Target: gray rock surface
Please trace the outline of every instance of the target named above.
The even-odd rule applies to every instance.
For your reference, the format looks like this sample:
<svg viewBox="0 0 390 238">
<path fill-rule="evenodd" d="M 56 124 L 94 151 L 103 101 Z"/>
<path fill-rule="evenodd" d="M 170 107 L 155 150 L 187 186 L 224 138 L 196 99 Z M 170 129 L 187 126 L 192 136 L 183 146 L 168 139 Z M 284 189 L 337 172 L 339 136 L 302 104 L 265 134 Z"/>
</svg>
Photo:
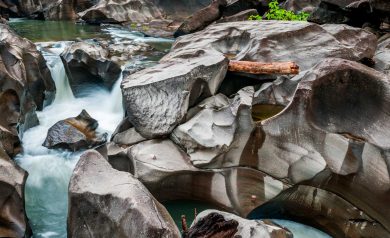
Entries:
<svg viewBox="0 0 390 238">
<path fill-rule="evenodd" d="M 163 59 L 172 58 L 186 51 L 195 51 L 199 49 L 213 49 L 230 56 L 230 58 L 238 60 L 263 61 L 267 62 L 272 61 L 295 61 L 300 67 L 301 71 L 307 70 L 315 65 L 322 59 L 329 57 L 336 57 L 356 61 L 373 57 L 376 49 L 376 36 L 361 29 L 351 27 L 344 25 L 327 25 L 321 26 L 306 22 L 293 21 L 289 22 L 279 21 L 264 21 L 256 21 L 238 22 L 215 24 L 202 31 L 186 36 L 180 37 L 174 44 L 170 53 Z"/>
<path fill-rule="evenodd" d="M 10 159 L 3 148 L 0 141 L 0 237 L 30 237 L 31 232 L 26 215 L 24 205 L 24 187 L 28 174 Z"/>
<path fill-rule="evenodd" d="M 124 104 L 131 123 L 140 134 L 146 138 L 154 138 L 168 135 L 183 119 L 186 114 L 189 107 L 193 106 L 198 102 L 207 97 L 215 94 L 219 86 L 222 82 L 226 74 L 228 61 L 223 55 L 215 51 L 198 50 L 194 52 L 184 52 L 173 59 L 166 59 L 162 61 L 157 65 L 127 76 L 122 82 L 122 92 L 124 96 Z"/>
<path fill-rule="evenodd" d="M 216 210 L 205 210 L 198 215 L 191 226 L 190 230 L 196 227 L 202 228 L 207 221 L 209 219 L 216 216 L 221 216 L 218 220 L 222 219 L 229 222 L 234 221 L 238 222 L 237 232 L 233 234 L 234 236 L 250 238 L 262 237 L 277 238 L 292 238 L 293 234 L 289 231 L 270 221 L 254 220 L 249 220 L 245 219 L 233 214 L 220 211 Z M 187 236 L 190 237 L 197 237 L 195 236 Z"/>
<path fill-rule="evenodd" d="M 66 119 L 58 122 L 49 128 L 47 136 L 43 144 L 46 147 L 52 149 L 56 149 L 60 148 L 75 151 L 95 147 L 101 145 L 105 143 L 107 139 L 107 134 L 99 135 L 96 131 L 98 126 L 98 122 L 94 119 L 84 110 L 76 117 Z"/>
<path fill-rule="evenodd" d="M 173 220 L 170 216 L 165 208 L 154 198 L 142 184 L 129 173 L 117 171 L 110 166 L 110 165 L 98 152 L 90 150 L 84 153 L 81 157 L 72 175 L 69 188 L 68 237 L 111 237 L 115 238 L 136 237 L 165 238 L 179 238 L 180 234 Z"/>
<path fill-rule="evenodd" d="M 219 168 L 221 159 L 217 157 L 225 153 L 227 157 L 231 156 L 234 157 L 237 153 L 240 154 L 239 150 L 245 147 L 245 144 L 240 146 L 240 141 L 245 141 L 249 138 L 254 126 L 251 113 L 252 102 L 254 91 L 253 87 L 248 87 L 239 91 L 235 97 L 230 99 L 223 95 L 219 94 L 200 103 L 196 108 L 189 112 L 190 115 L 195 109 L 200 110 L 186 122 L 177 127 L 172 133 L 171 137 L 174 142 L 184 148 L 191 159 L 191 163 L 197 167 L 205 166 Z"/>
</svg>

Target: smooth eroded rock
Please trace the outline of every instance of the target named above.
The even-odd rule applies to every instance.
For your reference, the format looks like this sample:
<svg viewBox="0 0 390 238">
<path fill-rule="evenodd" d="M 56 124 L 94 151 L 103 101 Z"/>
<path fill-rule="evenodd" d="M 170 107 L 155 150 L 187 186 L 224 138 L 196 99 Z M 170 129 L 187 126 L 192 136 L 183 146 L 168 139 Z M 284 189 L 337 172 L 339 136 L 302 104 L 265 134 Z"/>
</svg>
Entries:
<svg viewBox="0 0 390 238">
<path fill-rule="evenodd" d="M 177 238 L 181 236 L 173 220 L 167 211 L 149 192 L 142 183 L 133 177 L 130 173 L 120 172 L 112 168 L 110 165 L 98 152 L 90 150 L 84 153 L 81 157 L 72 175 L 69 188 L 68 237 L 111 237 L 115 238 L 136 237 L 165 238 Z"/>
</svg>

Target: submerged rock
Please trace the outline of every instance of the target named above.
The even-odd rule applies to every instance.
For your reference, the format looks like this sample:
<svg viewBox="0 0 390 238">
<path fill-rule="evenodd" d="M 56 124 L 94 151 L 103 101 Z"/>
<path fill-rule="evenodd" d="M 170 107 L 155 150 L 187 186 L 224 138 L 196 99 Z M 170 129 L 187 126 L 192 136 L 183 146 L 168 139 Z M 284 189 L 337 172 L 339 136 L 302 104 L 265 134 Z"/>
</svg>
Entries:
<svg viewBox="0 0 390 238">
<path fill-rule="evenodd" d="M 173 220 L 167 211 L 148 191 L 142 184 L 129 173 L 124 172 L 120 172 L 112 168 L 108 162 L 97 151 L 87 151 L 81 157 L 72 175 L 69 188 L 68 237 L 111 237 L 115 238 L 124 237 L 179 238 L 180 234 Z"/>
<path fill-rule="evenodd" d="M 23 132 L 39 123 L 35 111 L 43 108 L 44 104 L 49 104 L 54 99 L 55 89 L 55 85 L 45 61 L 43 57 L 34 44 L 28 40 L 19 36 L 5 24 L 0 24 L 0 109 L 1 113 L 0 120 L 0 133 L 2 134 L 0 140 L 3 144 L 4 148 L 10 156 L 13 156 L 21 150 L 18 136 L 18 132 L 21 136 Z"/>
<path fill-rule="evenodd" d="M 24 202 L 24 187 L 28 174 L 11 160 L 3 149 L 1 142 L 0 143 L 0 237 L 31 237 L 31 230 L 29 226 L 25 211 Z"/>
<path fill-rule="evenodd" d="M 228 213 L 215 210 L 205 210 L 197 216 L 188 232 L 184 234 L 183 238 L 208 237 L 238 237 L 255 238 L 259 237 L 280 238 L 292 238 L 293 234 L 285 228 L 283 228 L 276 224 L 270 221 L 252 220 L 247 220 L 233 214 Z"/>
<path fill-rule="evenodd" d="M 98 126 L 98 122 L 94 119 L 84 110 L 76 117 L 66 119 L 58 122 L 49 129 L 47 136 L 43 144 L 46 147 L 50 149 L 56 149 L 58 148 L 76 151 L 83 149 L 95 147 L 104 144 L 107 140 L 107 134 L 99 135 L 95 132 Z"/>
<path fill-rule="evenodd" d="M 218 88 L 225 76 L 227 69 L 228 61 L 221 53 L 214 51 L 209 51 L 199 50 L 194 52 L 184 52 L 173 59 L 167 59 L 154 66 L 127 76 L 122 82 L 122 92 L 124 96 L 124 103 L 130 122 L 141 135 L 146 138 L 154 138 L 168 135 L 184 118 L 189 107 L 194 105 L 205 98 L 215 94 Z"/>
</svg>

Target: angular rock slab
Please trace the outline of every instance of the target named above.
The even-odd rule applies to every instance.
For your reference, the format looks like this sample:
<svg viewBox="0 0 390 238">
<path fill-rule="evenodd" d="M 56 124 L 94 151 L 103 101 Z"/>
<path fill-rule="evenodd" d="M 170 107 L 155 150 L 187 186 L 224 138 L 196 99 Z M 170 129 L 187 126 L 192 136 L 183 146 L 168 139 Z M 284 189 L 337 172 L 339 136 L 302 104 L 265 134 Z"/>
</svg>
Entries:
<svg viewBox="0 0 390 238">
<path fill-rule="evenodd" d="M 98 152 L 90 150 L 84 153 L 81 157 L 72 175 L 69 188 L 68 237 L 111 237 L 115 238 L 136 237 L 165 238 L 179 238 L 180 234 L 173 220 L 167 211 L 148 191 L 142 184 L 129 173 L 124 172 L 120 172 L 112 168 L 110 165 Z"/>
<path fill-rule="evenodd" d="M 202 31 L 186 36 L 180 37 L 174 44 L 170 53 L 162 59 L 168 59 L 173 58 L 184 51 L 202 49 L 213 49 L 231 56 L 237 60 L 262 61 L 268 62 L 275 61 L 295 61 L 300 67 L 301 71 L 307 70 L 315 65 L 322 59 L 330 57 L 336 57 L 356 61 L 373 57 L 376 49 L 376 36 L 359 28 L 355 28 L 344 25 L 329 25 L 321 26 L 313 23 L 294 21 L 252 21 L 215 24 Z"/>
<path fill-rule="evenodd" d="M 389 201 L 390 177 L 388 162 L 390 143 L 390 123 L 389 119 L 390 103 L 390 80 L 386 75 L 358 63 L 340 59 L 327 59 L 312 69 L 302 80 L 299 84 L 292 101 L 284 111 L 269 120 L 263 121 L 259 127 L 260 132 L 252 140 L 257 137 L 258 148 L 253 156 L 258 158 L 257 168 L 278 179 L 286 179 L 292 183 L 298 183 L 309 179 L 313 185 L 336 193 L 380 223 L 390 231 L 389 207 L 385 201 Z"/>
<path fill-rule="evenodd" d="M 47 136 L 43 144 L 46 147 L 50 149 L 60 148 L 74 151 L 95 147 L 104 144 L 107 140 L 107 134 L 99 135 L 95 132 L 98 126 L 98 122 L 94 119 L 84 110 L 76 117 L 66 119 L 58 122 L 49 128 Z"/>
<path fill-rule="evenodd" d="M 178 200 L 197 200 L 206 202 L 214 205 L 222 209 L 244 216 L 248 215 L 250 211 L 272 198 L 288 187 L 283 182 L 276 180 L 260 171 L 248 168 L 240 167 L 217 169 L 199 169 L 193 166 L 188 156 L 176 145 L 171 141 L 166 139 L 164 140 L 151 140 L 139 143 L 125 150 L 119 150 L 115 153 L 110 153 L 109 160 L 115 169 L 130 172 L 146 186 L 157 199 L 162 202 Z"/>
<path fill-rule="evenodd" d="M 217 221 L 223 226 L 228 225 L 225 223 L 234 223 L 238 224 L 237 229 L 235 233 L 231 234 L 231 237 L 239 237 L 254 238 L 258 237 L 281 238 L 292 238 L 293 234 L 289 231 L 270 221 L 254 220 L 248 220 L 240 217 L 236 215 L 216 210 L 205 210 L 198 215 L 191 226 L 188 236 L 184 236 L 185 238 L 200 237 L 196 235 L 197 232 L 199 236 L 204 233 L 200 231 L 210 232 L 211 233 L 213 229 L 222 229 L 224 228 L 219 226 L 215 227 L 213 223 L 213 219 Z M 207 225 L 211 225 L 208 228 Z"/>
<path fill-rule="evenodd" d="M 215 51 L 196 50 L 189 52 L 184 52 L 173 59 L 162 61 L 157 65 L 127 76 L 122 82 L 122 91 L 124 98 L 125 107 L 131 123 L 140 134 L 146 138 L 154 138 L 168 135 L 183 119 L 187 112 L 188 108 L 205 98 L 215 94 L 219 86 L 222 82 L 227 71 L 228 61 L 223 55 Z"/>
<path fill-rule="evenodd" d="M 341 197 L 335 194 L 322 189 L 304 185 L 298 185 L 284 191 L 279 195 L 253 211 L 247 216 L 251 219 L 273 218 L 280 219 L 288 219 L 304 223 L 320 229 L 333 237 L 359 238 L 376 237 L 388 237 L 389 233 L 384 227 L 348 202 Z"/>
<path fill-rule="evenodd" d="M 193 165 L 197 167 L 209 167 L 218 168 L 222 159 L 218 156 L 223 154 L 227 157 L 234 157 L 241 154 L 243 149 L 253 130 L 254 125 L 251 112 L 253 95 L 254 91 L 253 87 L 248 87 L 239 91 L 235 97 L 230 99 L 222 94 L 217 95 L 207 99 L 201 103 L 195 108 L 191 109 L 188 114 L 192 113 L 196 110 L 200 111 L 194 115 L 185 123 L 177 127 L 171 134 L 171 139 L 177 144 L 184 148 L 189 156 Z"/>
<path fill-rule="evenodd" d="M 28 174 L 10 159 L 4 150 L 0 142 L 0 237 L 30 237 L 31 231 L 25 211 L 24 200 L 24 187 Z"/>
</svg>

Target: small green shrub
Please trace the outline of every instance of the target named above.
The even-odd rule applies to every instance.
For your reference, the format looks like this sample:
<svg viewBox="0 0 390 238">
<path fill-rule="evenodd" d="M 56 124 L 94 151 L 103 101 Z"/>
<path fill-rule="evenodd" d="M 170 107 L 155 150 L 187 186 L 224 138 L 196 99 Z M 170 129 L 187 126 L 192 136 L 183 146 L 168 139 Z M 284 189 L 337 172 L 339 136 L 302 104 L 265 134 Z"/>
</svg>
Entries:
<svg viewBox="0 0 390 238">
<path fill-rule="evenodd" d="M 269 4 L 269 11 L 265 14 L 265 19 L 270 20 L 276 20 L 297 21 L 307 21 L 308 18 L 310 14 L 305 12 L 301 12 L 297 14 L 296 14 L 292 11 L 288 11 L 279 7 L 279 4 L 277 0 L 272 0 Z M 249 17 L 249 20 L 262 20 L 263 18 L 259 15 L 253 15 Z"/>
</svg>

